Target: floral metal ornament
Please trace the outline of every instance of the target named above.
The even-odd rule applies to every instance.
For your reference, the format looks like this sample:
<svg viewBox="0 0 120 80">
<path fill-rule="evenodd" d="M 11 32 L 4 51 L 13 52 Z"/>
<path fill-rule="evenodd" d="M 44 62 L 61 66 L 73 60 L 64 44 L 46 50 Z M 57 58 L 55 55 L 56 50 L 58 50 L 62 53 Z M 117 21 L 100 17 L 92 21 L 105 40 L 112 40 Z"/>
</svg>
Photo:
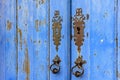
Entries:
<svg viewBox="0 0 120 80">
<path fill-rule="evenodd" d="M 72 67 L 73 76 L 74 75 L 77 77 L 79 77 L 83 75 L 84 73 L 84 71 L 83 64 L 87 63 L 85 62 L 87 61 L 83 60 L 83 58 L 80 54 L 82 44 L 83 46 L 84 39 L 84 35 L 85 21 L 86 20 L 90 17 L 89 16 L 87 13 L 86 17 L 83 15 L 82 10 L 81 8 L 77 8 L 76 13 L 73 18 L 73 22 L 74 34 L 74 40 L 75 44 L 78 48 L 77 49 L 79 53 L 79 55 L 75 62 L 75 66 Z"/>
<path fill-rule="evenodd" d="M 54 44 L 56 47 L 56 51 L 58 51 L 58 47 L 60 44 L 61 39 L 61 35 L 62 23 L 61 25 L 62 19 L 58 10 L 57 9 L 54 13 L 54 16 L 52 20 L 53 24 L 52 23 L 53 34 L 53 38 Z"/>
<path fill-rule="evenodd" d="M 52 23 L 53 34 L 53 38 L 54 44 L 56 47 L 56 51 L 58 52 L 58 47 L 60 44 L 61 39 L 61 35 L 62 23 L 61 25 L 62 19 L 58 10 L 57 9 L 54 13 L 54 16 L 52 20 L 53 24 Z M 56 73 L 60 72 L 60 64 L 61 60 L 59 56 L 57 55 L 59 54 L 57 54 L 53 60 L 53 63 L 50 67 L 50 71 L 51 69 L 52 73 L 56 74 Z"/>
<path fill-rule="evenodd" d="M 80 48 L 81 45 L 82 47 L 84 39 L 84 34 L 85 22 L 83 22 L 89 18 L 89 16 L 87 13 L 86 17 L 83 15 L 82 10 L 81 8 L 77 8 L 76 13 L 73 18 L 73 23 L 74 33 L 74 37 L 75 45 L 77 45 L 79 54 L 81 49 Z"/>
</svg>

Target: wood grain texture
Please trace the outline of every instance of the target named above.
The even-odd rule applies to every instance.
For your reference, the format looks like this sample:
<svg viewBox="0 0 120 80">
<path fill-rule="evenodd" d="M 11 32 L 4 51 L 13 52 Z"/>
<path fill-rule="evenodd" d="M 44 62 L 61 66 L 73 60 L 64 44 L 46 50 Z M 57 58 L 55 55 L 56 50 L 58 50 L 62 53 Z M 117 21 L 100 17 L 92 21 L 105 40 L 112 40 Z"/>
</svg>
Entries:
<svg viewBox="0 0 120 80">
<path fill-rule="evenodd" d="M 74 35 L 74 31 L 75 31 L 73 27 L 74 26 L 73 24 L 73 20 L 71 23 L 72 27 L 71 25 L 71 36 L 73 36 L 71 40 L 71 70 L 72 68 L 75 64 L 76 63 L 74 63 L 76 59 L 77 59 L 79 55 L 81 55 L 83 56 L 83 60 L 86 60 L 87 63 L 83 65 L 84 70 L 85 70 L 84 74 L 80 77 L 75 77 L 71 71 L 71 80 L 89 80 L 90 76 L 90 27 L 91 29 L 90 22 L 91 24 L 90 19 L 86 20 L 85 21 L 85 25 L 84 23 L 85 28 L 83 29 L 81 29 L 80 33 L 84 33 L 81 35 L 85 35 L 81 37 L 84 39 L 82 43 L 84 44 L 79 47 L 81 48 L 79 52 L 79 50 L 77 46 L 75 44 L 74 37 L 75 39 Z M 85 1 L 81 0 L 75 0 L 77 1 L 72 0 L 71 5 L 72 5 L 71 8 L 71 12 L 72 20 L 75 14 L 76 14 L 76 10 L 79 8 L 83 9 L 82 10 L 82 14 L 86 17 L 87 13 L 90 17 L 91 19 L 90 10 L 90 1 L 84 0 Z M 88 33 L 88 37 L 87 35 Z M 78 53 L 80 52 L 80 54 Z"/>
<path fill-rule="evenodd" d="M 100 79 L 105 80 L 117 80 L 116 77 L 116 53 L 115 48 L 116 48 L 115 44 L 116 46 L 116 40 L 115 42 L 116 36 L 115 37 L 116 30 L 115 32 L 116 24 L 116 17 L 115 19 L 116 14 L 114 8 L 115 10 L 115 0 L 109 1 L 110 0 L 103 1 L 105 0 L 91 0 L 93 1 L 89 4 L 91 5 L 90 14 L 91 18 L 90 19 L 90 80 L 97 80 L 95 79 L 102 80 Z M 96 4 L 97 3 L 99 4 Z"/>
<path fill-rule="evenodd" d="M 1 66 L 0 67 L 0 78 L 3 78 L 1 79 L 5 80 L 5 45 L 6 37 L 4 36 L 6 36 L 5 32 L 6 34 L 5 20 L 5 14 L 4 16 L 5 10 L 4 11 L 5 6 L 5 2 L 1 1 L 0 4 L 0 12 L 1 10 L 0 15 L 0 57 L 1 55 L 0 60 L 0 65 L 3 65 Z"/>
<path fill-rule="evenodd" d="M 119 9 L 120 4 L 120 0 L 94 0 L 90 1 L 86 0 L 60 0 L 62 1 L 56 0 L 2 0 L 0 2 L 0 80 L 97 80 L 120 80 L 120 7 Z M 84 39 L 83 44 L 81 47 L 81 54 L 83 58 L 87 63 L 83 66 L 85 70 L 84 74 L 81 77 L 77 78 L 72 74 L 71 69 L 75 64 L 74 63 L 79 54 L 75 45 L 73 34 L 74 32 L 72 22 L 73 21 L 69 19 L 74 16 L 77 8 L 82 8 L 84 15 L 89 14 L 90 18 L 85 22 L 84 35 Z M 54 15 L 54 10 L 58 10 L 63 20 L 62 22 L 61 40 L 58 51 L 58 54 L 61 60 L 60 67 L 60 71 L 57 75 L 52 73 L 49 68 L 52 63 L 52 61 L 56 55 L 57 51 L 56 51 L 53 39 L 52 23 L 52 19 Z M 71 40 L 70 38 L 71 35 Z"/>
<path fill-rule="evenodd" d="M 70 9 L 69 11 L 70 7 L 70 0 L 60 0 L 62 1 L 56 0 L 50 0 L 50 64 L 53 64 L 52 60 L 54 59 L 57 54 L 59 55 L 57 56 L 59 56 L 61 60 L 60 65 L 60 72 L 56 74 L 53 74 L 50 70 L 50 80 L 70 80 Z M 61 32 L 61 40 L 60 44 L 61 43 L 58 48 L 59 48 L 57 53 L 56 48 L 55 44 L 54 46 L 53 35 L 53 31 L 52 26 L 53 22 L 52 21 L 54 14 L 56 10 L 59 11 L 59 15 L 62 17 L 62 21 L 61 23 L 62 27 Z"/>
<path fill-rule="evenodd" d="M 118 51 L 117 56 L 118 54 L 117 58 L 118 59 L 117 62 L 118 60 L 117 64 L 117 80 L 120 80 L 120 6 L 119 8 L 120 4 L 120 1 L 118 0 L 116 0 L 117 4 L 116 8 L 117 10 L 117 35 L 116 35 L 118 38 L 118 42 L 117 42 L 118 44 L 117 49 Z"/>
<path fill-rule="evenodd" d="M 16 67 L 16 53 L 17 55 L 16 48 L 16 1 L 14 0 L 4 0 L 0 1 L 0 12 L 1 10 L 0 14 L 1 18 L 0 16 L 0 24 L 1 22 L 0 28 L 1 35 L 0 33 L 0 35 L 1 39 L 0 37 L 1 45 L 0 43 L 1 47 L 0 49 L 1 49 L 0 53 L 1 57 L 0 59 L 2 59 L 0 64 L 1 65 L 0 72 L 1 76 L 0 74 L 0 79 L 5 80 L 16 80 L 17 76 Z"/>
<path fill-rule="evenodd" d="M 49 78 L 48 75 L 49 71 L 48 70 L 48 61 L 49 63 L 48 57 L 49 59 L 48 52 L 48 33 L 48 19 L 47 8 L 48 10 L 47 4 L 47 0 L 18 0 L 18 6 L 17 4 L 18 12 L 18 79 L 23 80 L 47 80 Z"/>
</svg>

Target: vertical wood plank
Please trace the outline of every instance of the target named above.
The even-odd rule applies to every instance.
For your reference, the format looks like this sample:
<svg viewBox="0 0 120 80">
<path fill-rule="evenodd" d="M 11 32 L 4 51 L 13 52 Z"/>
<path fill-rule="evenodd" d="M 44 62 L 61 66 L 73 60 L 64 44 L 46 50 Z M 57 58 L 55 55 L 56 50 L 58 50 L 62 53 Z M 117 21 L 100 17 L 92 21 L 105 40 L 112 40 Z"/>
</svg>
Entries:
<svg viewBox="0 0 120 80">
<path fill-rule="evenodd" d="M 90 28 L 90 80 L 116 80 L 116 53 L 115 48 L 116 48 L 115 43 L 116 35 L 115 37 L 116 29 L 115 31 L 116 22 L 115 18 L 116 14 L 114 9 L 115 7 L 115 0 L 110 0 L 112 1 L 106 0 L 107 1 L 101 0 L 92 0 L 90 4 L 91 4 L 90 15 L 91 16 L 90 21 L 91 21 Z"/>
<path fill-rule="evenodd" d="M 16 70 L 16 53 L 17 55 L 16 50 L 16 1 L 14 0 L 2 0 L 0 3 L 1 6 L 0 9 L 1 7 L 0 12 L 1 10 L 0 20 L 1 24 L 0 27 L 1 31 L 0 29 L 1 34 L 0 37 L 1 37 L 0 39 L 1 45 L 0 50 L 1 48 L 0 52 L 2 61 L 1 59 L 0 62 L 1 60 L 0 66 L 1 64 L 0 73 L 1 71 L 0 75 L 0 79 L 5 80 L 16 80 L 17 73 Z"/>
<path fill-rule="evenodd" d="M 32 38 L 33 43 L 34 51 L 33 49 L 34 55 L 33 54 L 34 58 L 34 80 L 49 80 L 49 72 L 48 68 L 49 70 L 48 64 L 49 66 L 49 49 L 48 51 L 49 45 L 49 41 L 48 37 L 50 36 L 49 34 L 48 27 L 49 29 L 48 22 L 48 15 L 49 15 L 48 11 L 49 7 L 48 4 L 48 0 L 35 0 L 33 3 L 33 22 L 34 26 L 33 33 L 33 40 Z"/>
<path fill-rule="evenodd" d="M 79 30 L 84 32 L 84 34 L 83 39 L 84 37 L 83 45 L 79 47 L 81 48 L 80 52 L 80 56 L 81 55 L 83 56 L 83 60 L 86 60 L 87 63 L 83 65 L 84 70 L 84 74 L 82 76 L 78 77 L 77 78 L 74 74 L 73 76 L 73 72 L 71 72 L 71 80 L 89 80 L 90 78 L 90 56 L 89 58 L 90 54 L 90 28 L 91 28 L 90 24 L 90 20 L 88 19 L 89 20 L 85 20 L 85 27 L 82 31 L 81 29 Z M 90 17 L 91 19 L 90 10 L 90 1 L 86 0 L 72 0 L 71 5 L 72 3 L 71 8 L 71 14 L 72 18 L 71 25 L 72 25 L 71 30 L 71 37 L 72 35 L 71 42 L 71 70 L 74 65 L 75 67 L 75 63 L 74 63 L 78 57 L 79 55 L 78 51 L 78 47 L 75 45 L 74 36 L 73 20 L 74 15 L 76 15 L 76 11 L 79 7 L 80 8 L 82 9 L 82 13 L 86 18 L 87 13 Z M 79 71 L 78 68 L 77 70 Z"/>
<path fill-rule="evenodd" d="M 17 48 L 16 42 L 16 38 L 17 40 L 16 35 L 16 1 L 14 0 L 4 0 L 6 4 L 5 13 L 6 19 L 5 17 L 6 21 L 5 19 L 6 23 L 6 42 L 5 47 L 6 45 L 5 50 L 6 50 L 5 57 L 5 61 L 6 59 L 5 64 L 6 64 L 5 68 L 5 72 L 6 78 L 4 79 L 9 80 L 16 80 L 17 78 L 17 69 L 16 71 L 17 65 L 17 53 L 16 48 L 17 50 L 16 46 Z"/>
<path fill-rule="evenodd" d="M 117 39 L 118 43 L 117 41 L 118 47 L 117 45 L 118 53 L 118 57 L 117 55 L 118 60 L 117 67 L 118 67 L 117 72 L 117 80 L 120 80 L 120 6 L 119 8 L 120 4 L 120 1 L 118 0 L 117 1 L 117 33 L 118 41 Z"/>
<path fill-rule="evenodd" d="M 18 11 L 18 59 L 19 63 L 18 64 L 18 79 L 23 80 L 48 80 L 48 61 L 49 63 L 48 57 L 49 59 L 48 50 L 48 16 L 47 12 L 48 8 L 47 2 L 49 2 L 46 0 L 18 0 L 18 7 L 17 5 Z"/>
<path fill-rule="evenodd" d="M 1 10 L 0 15 L 0 65 L 3 65 L 1 66 L 0 67 L 0 78 L 4 80 L 5 80 L 5 47 L 6 37 L 4 36 L 6 36 L 5 32 L 6 34 L 5 30 L 6 32 L 5 21 L 5 15 L 4 14 L 5 12 L 4 7 L 5 9 L 5 4 L 4 0 L 0 1 L 0 12 Z"/>
<path fill-rule="evenodd" d="M 54 59 L 58 52 L 58 56 L 59 56 L 61 60 L 60 65 L 60 72 L 56 74 L 53 74 L 50 70 L 50 80 L 70 80 L 70 18 L 69 20 L 70 16 L 70 9 L 69 11 L 70 5 L 70 0 L 60 0 L 62 1 L 56 0 L 50 0 L 50 64 L 51 66 L 53 64 L 52 60 Z M 61 21 L 62 27 L 61 34 L 61 38 L 59 48 L 57 53 L 56 49 L 56 46 L 54 44 L 53 37 L 53 33 L 52 24 L 53 24 L 52 20 L 54 16 L 56 10 L 59 11 L 59 14 L 62 18 L 62 23 Z"/>
<path fill-rule="evenodd" d="M 33 48 L 33 41 L 32 43 L 33 35 L 33 28 L 34 30 L 33 21 L 33 0 L 18 0 L 17 3 L 18 4 L 17 7 L 17 11 L 18 15 L 17 13 L 18 21 L 17 27 L 18 43 L 18 80 L 33 80 L 33 71 L 34 73 L 33 68 L 34 65 L 33 62 L 34 64 L 33 59 L 33 53 L 34 55 Z"/>
</svg>

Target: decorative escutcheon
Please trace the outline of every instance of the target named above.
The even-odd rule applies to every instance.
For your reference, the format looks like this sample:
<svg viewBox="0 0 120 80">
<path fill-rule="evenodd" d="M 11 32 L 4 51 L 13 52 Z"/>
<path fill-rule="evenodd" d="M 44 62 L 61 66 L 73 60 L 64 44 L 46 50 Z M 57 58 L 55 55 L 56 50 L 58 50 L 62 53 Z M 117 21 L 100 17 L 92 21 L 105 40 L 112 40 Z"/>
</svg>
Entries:
<svg viewBox="0 0 120 80">
<path fill-rule="evenodd" d="M 58 51 L 58 47 L 60 44 L 61 39 L 61 35 L 62 23 L 61 25 L 62 19 L 58 10 L 56 10 L 54 14 L 54 16 L 52 20 L 53 24 L 52 23 L 53 34 L 53 38 L 54 44 L 56 47 L 56 51 Z"/>
<path fill-rule="evenodd" d="M 72 67 L 72 71 L 73 75 L 76 75 L 74 76 L 79 77 L 83 75 L 84 74 L 84 70 L 83 65 L 84 63 L 85 65 L 86 61 L 82 59 L 82 56 L 80 56 L 76 59 L 75 64 L 76 65 Z"/>
<path fill-rule="evenodd" d="M 60 48 L 58 48 L 60 44 L 61 39 L 61 35 L 62 23 L 61 24 L 62 20 L 62 19 L 58 10 L 55 10 L 54 15 L 52 20 L 53 24 L 52 23 L 53 36 L 53 40 L 55 47 L 56 45 L 56 50 L 58 53 L 58 49 Z M 53 64 L 50 66 L 50 70 L 55 74 L 59 72 L 60 70 L 60 63 L 61 61 L 59 56 L 57 54 L 56 56 L 53 60 Z"/>
<path fill-rule="evenodd" d="M 57 54 L 56 56 L 53 60 L 53 64 L 50 66 L 50 70 L 55 74 L 59 72 L 60 70 L 60 63 L 61 61 L 59 56 Z"/>
<path fill-rule="evenodd" d="M 75 44 L 78 48 L 78 52 L 80 53 L 80 50 L 82 49 L 80 49 L 83 44 L 84 40 L 84 33 L 85 23 L 85 19 L 86 21 L 89 17 L 88 13 L 86 16 L 83 15 L 82 10 L 81 8 L 77 8 L 76 13 L 73 18 L 73 22 L 74 34 L 74 40 Z"/>
<path fill-rule="evenodd" d="M 76 11 L 76 13 L 73 18 L 73 22 L 74 34 L 74 40 L 76 47 L 77 45 L 77 50 L 79 54 L 79 55 L 75 62 L 75 66 L 72 67 L 72 71 L 73 75 L 76 75 L 74 76 L 79 77 L 83 75 L 84 74 L 84 70 L 83 65 L 84 64 L 87 62 L 81 58 L 83 57 L 80 55 L 81 49 L 82 44 L 83 46 L 84 39 L 84 35 L 85 21 L 86 20 L 90 17 L 89 16 L 87 13 L 86 17 L 82 12 L 82 8 L 77 8 Z"/>
</svg>

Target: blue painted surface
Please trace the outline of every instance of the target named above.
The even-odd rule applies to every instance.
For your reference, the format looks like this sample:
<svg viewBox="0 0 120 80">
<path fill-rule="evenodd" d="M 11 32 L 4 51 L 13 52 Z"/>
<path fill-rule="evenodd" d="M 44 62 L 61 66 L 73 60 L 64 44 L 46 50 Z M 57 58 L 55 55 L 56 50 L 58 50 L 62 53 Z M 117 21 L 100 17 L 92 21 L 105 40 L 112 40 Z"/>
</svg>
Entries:
<svg viewBox="0 0 120 80">
<path fill-rule="evenodd" d="M 5 80 L 5 41 L 6 39 L 5 40 L 6 36 L 5 38 L 6 33 L 5 35 L 6 31 L 5 33 L 6 30 L 5 25 L 5 14 L 4 16 L 5 10 L 4 12 L 5 5 L 4 4 L 6 3 L 0 2 L 0 10 L 2 10 L 0 13 L 0 28 L 1 26 L 0 31 L 0 57 L 1 55 L 0 60 L 0 78 L 3 78 L 1 79 Z M 3 19 L 2 20 L 2 18 L 3 18 Z M 3 26 L 5 27 L 2 27 Z"/>
<path fill-rule="evenodd" d="M 120 1 L 118 0 L 94 0 L 90 1 L 84 0 L 53 0 L 1 0 L 0 3 L 0 80 L 97 80 L 120 80 L 120 48 L 119 50 L 120 44 L 120 7 L 119 9 Z M 72 24 L 70 17 L 73 17 L 75 14 L 76 8 L 83 8 L 83 14 L 89 14 L 90 18 L 85 21 L 85 31 L 84 43 L 81 49 L 81 54 L 87 62 L 84 66 L 85 72 L 83 76 L 77 78 L 72 74 L 70 70 L 73 65 L 74 67 L 74 62 L 78 56 L 76 47 L 74 43 L 74 39 L 70 39 L 70 37 L 73 33 L 73 26 L 69 26 Z M 56 55 L 55 45 L 53 44 L 52 19 L 54 15 L 54 10 L 59 10 L 63 20 L 62 25 L 62 33 L 61 44 L 59 47 L 58 54 L 60 57 L 62 62 L 60 63 L 61 71 L 57 74 L 53 74 L 49 69 L 49 67 L 52 63 L 53 59 Z M 72 31 L 71 33 L 70 35 L 70 30 Z"/>
<path fill-rule="evenodd" d="M 84 75 L 80 77 L 75 77 L 72 73 L 71 71 L 71 80 L 88 80 L 90 76 L 90 36 L 87 37 L 87 34 L 90 35 L 90 26 L 91 28 L 90 24 L 89 26 L 90 22 L 89 20 L 85 20 L 85 24 L 84 35 L 85 36 L 84 39 L 83 45 L 81 46 L 81 50 L 80 54 L 83 56 L 83 60 L 86 60 L 87 62 L 87 63 L 83 65 L 85 70 Z M 75 0 L 77 1 L 72 0 L 71 4 L 72 6 L 70 7 L 72 7 L 71 11 L 71 15 L 73 18 L 76 13 L 76 9 L 78 8 L 82 8 L 82 12 L 86 18 L 86 14 L 89 14 L 91 18 L 90 11 L 90 1 L 84 0 L 85 1 L 81 0 Z M 79 54 L 78 53 L 77 46 L 76 46 L 74 41 L 74 37 L 72 37 L 71 44 L 71 68 L 76 64 L 74 63 L 77 58 L 78 58 Z M 73 23 L 71 28 L 72 30 L 71 34 L 72 32 L 72 36 L 74 36 L 74 32 Z"/>
<path fill-rule="evenodd" d="M 52 74 L 54 73 L 50 72 L 50 80 L 70 80 L 70 45 L 69 47 L 70 43 L 70 33 L 69 35 L 70 31 L 70 12 L 69 8 L 70 2 L 69 0 L 61 0 L 59 3 L 59 0 L 50 0 L 50 64 L 52 64 L 52 61 L 57 54 L 58 54 L 61 60 L 60 67 L 61 68 L 59 73 L 57 74 Z M 61 43 L 58 48 L 59 48 L 57 53 L 53 40 L 53 36 L 52 25 L 53 24 L 52 21 L 54 14 L 55 10 L 58 10 L 60 14 L 60 17 L 61 15 L 63 21 L 61 22 L 62 26 L 61 35 L 61 39 L 60 43 Z"/>
<path fill-rule="evenodd" d="M 48 15 L 46 11 L 47 9 L 47 1 L 45 1 L 39 0 L 41 1 L 35 0 L 36 1 L 31 0 L 27 1 L 23 0 L 18 0 L 18 8 L 21 8 L 19 9 L 18 10 L 18 31 L 19 29 L 18 36 L 18 79 L 23 80 L 48 80 L 48 60 L 48 41 L 48 32 L 47 15 Z"/>
<path fill-rule="evenodd" d="M 106 2 L 103 1 L 105 0 L 98 0 L 100 1 L 92 0 L 91 4 L 90 15 L 91 13 L 90 23 L 91 21 L 90 27 L 91 25 L 90 32 L 90 37 L 91 35 L 90 42 L 90 73 L 91 73 L 90 75 L 90 79 L 96 80 L 94 79 L 102 80 L 100 79 L 105 80 L 116 80 L 116 54 L 115 47 L 116 49 L 115 43 L 116 45 L 115 37 L 116 39 L 115 35 L 116 31 L 115 33 L 116 20 L 115 16 L 116 14 L 114 9 L 115 5 L 115 1 L 113 0 L 112 1 L 106 0 Z M 100 4 L 95 4 L 98 3 Z"/>
<path fill-rule="evenodd" d="M 15 18 L 16 12 L 16 7 L 15 9 L 16 5 L 14 4 L 16 4 L 15 0 L 3 0 L 1 1 L 0 2 L 0 80 L 15 80 L 17 76 L 16 73 L 16 16 Z"/>
<path fill-rule="evenodd" d="M 117 9 L 117 30 L 116 28 L 117 32 L 117 36 L 118 40 L 117 42 L 118 44 L 117 49 L 118 51 L 117 56 L 118 54 L 117 59 L 117 79 L 120 80 L 120 9 L 119 4 L 120 6 L 120 1 L 118 0 L 117 7 L 116 5 Z"/>
</svg>

